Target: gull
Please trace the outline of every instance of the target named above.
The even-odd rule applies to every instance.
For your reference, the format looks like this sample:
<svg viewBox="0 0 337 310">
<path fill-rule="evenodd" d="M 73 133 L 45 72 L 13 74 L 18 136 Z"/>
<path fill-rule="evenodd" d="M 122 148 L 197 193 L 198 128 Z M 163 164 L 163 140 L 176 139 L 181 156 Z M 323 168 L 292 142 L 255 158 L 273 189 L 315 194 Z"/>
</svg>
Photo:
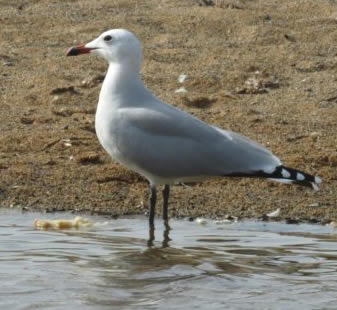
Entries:
<svg viewBox="0 0 337 310">
<path fill-rule="evenodd" d="M 150 227 L 154 227 L 154 223 L 157 186 L 163 185 L 163 219 L 168 222 L 168 204 L 170 185 L 177 183 L 190 182 L 197 182 L 213 177 L 244 177 L 265 178 L 284 183 L 292 183 L 318 190 L 321 182 L 320 178 L 298 170 L 283 166 L 279 158 L 274 155 L 263 146 L 242 135 L 210 125 L 181 110 L 162 102 L 147 89 L 141 79 L 140 72 L 142 57 L 142 50 L 140 42 L 134 34 L 124 29 L 113 29 L 103 33 L 91 42 L 72 47 L 67 51 L 67 56 L 75 56 L 90 53 L 101 57 L 108 62 L 108 70 L 101 89 L 95 119 L 95 127 L 98 139 L 105 150 L 114 160 L 145 177 L 150 183 L 150 202 L 149 221 Z"/>
</svg>

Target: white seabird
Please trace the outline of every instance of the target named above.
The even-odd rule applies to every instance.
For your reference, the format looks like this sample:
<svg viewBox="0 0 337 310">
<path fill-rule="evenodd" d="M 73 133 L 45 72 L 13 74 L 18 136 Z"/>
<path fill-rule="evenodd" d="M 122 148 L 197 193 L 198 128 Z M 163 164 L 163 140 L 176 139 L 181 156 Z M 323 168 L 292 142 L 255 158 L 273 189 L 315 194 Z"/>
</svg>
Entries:
<svg viewBox="0 0 337 310">
<path fill-rule="evenodd" d="M 73 47 L 68 51 L 67 56 L 74 56 L 89 53 L 100 56 L 108 62 L 109 67 L 100 92 L 95 121 L 96 133 L 101 144 L 113 159 L 144 176 L 149 181 L 151 189 L 149 222 L 153 228 L 154 222 L 156 195 L 156 187 L 164 184 L 163 195 L 163 219 L 168 220 L 168 209 L 169 187 L 173 183 L 192 181 L 200 181 L 214 176 L 235 177 L 251 177 L 266 178 L 285 183 L 292 183 L 311 187 L 317 191 L 321 182 L 320 178 L 282 165 L 281 161 L 266 148 L 239 134 L 212 126 L 170 105 L 163 103 L 150 92 L 144 85 L 140 77 L 140 69 L 142 58 L 141 44 L 134 34 L 124 29 L 113 29 L 103 33 L 97 38 L 86 44 Z"/>
</svg>

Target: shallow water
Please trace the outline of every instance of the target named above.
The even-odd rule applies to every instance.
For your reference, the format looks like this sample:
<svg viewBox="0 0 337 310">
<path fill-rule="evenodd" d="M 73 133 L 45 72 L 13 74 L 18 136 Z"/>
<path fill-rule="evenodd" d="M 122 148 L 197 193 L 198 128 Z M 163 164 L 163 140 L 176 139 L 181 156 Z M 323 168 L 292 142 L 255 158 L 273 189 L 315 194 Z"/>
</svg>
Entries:
<svg viewBox="0 0 337 310">
<path fill-rule="evenodd" d="M 0 309 L 209 309 L 337 309 L 337 233 L 331 227 L 316 225 L 292 225 L 247 221 L 228 224 L 216 224 L 210 220 L 204 225 L 184 220 L 170 220 L 170 241 L 164 239 L 164 224 L 158 219 L 155 233 L 156 239 L 151 248 L 147 246 L 149 234 L 146 217 L 113 220 L 102 217 L 88 217 L 97 223 L 90 230 L 47 231 L 33 230 L 33 218 L 74 218 L 71 214 L 50 214 L 24 213 L 1 209 L 0 214 Z"/>
</svg>

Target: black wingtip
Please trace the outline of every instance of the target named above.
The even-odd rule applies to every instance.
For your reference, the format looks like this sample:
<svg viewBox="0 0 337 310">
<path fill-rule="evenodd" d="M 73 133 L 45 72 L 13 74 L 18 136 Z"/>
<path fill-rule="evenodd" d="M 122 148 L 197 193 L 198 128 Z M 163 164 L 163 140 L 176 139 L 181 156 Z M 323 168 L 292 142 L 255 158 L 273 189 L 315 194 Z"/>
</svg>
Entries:
<svg viewBox="0 0 337 310">
<path fill-rule="evenodd" d="M 279 166 L 276 170 L 277 170 L 277 177 L 281 183 L 282 181 L 280 180 L 289 180 L 294 184 L 295 184 L 312 188 L 314 190 L 319 190 L 319 187 L 322 181 L 319 177 L 311 175 L 302 171 L 295 169 L 283 166 Z"/>
<path fill-rule="evenodd" d="M 266 172 L 262 170 L 252 171 L 244 173 L 239 172 L 237 173 L 230 173 L 223 176 L 238 177 L 246 177 L 263 178 L 267 178 L 278 182 L 285 183 L 289 183 L 309 187 L 316 191 L 319 190 L 320 185 L 322 182 L 320 178 L 292 168 L 289 168 L 281 165 L 276 167 L 272 172 Z"/>
</svg>

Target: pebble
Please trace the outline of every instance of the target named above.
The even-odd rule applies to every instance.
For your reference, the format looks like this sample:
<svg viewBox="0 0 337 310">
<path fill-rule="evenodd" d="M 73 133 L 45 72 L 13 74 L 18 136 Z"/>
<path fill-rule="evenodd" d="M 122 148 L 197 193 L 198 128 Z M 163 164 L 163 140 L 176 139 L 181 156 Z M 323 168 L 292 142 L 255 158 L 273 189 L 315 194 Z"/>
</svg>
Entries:
<svg viewBox="0 0 337 310">
<path fill-rule="evenodd" d="M 216 224 L 228 224 L 234 222 L 228 219 L 223 219 L 221 220 L 217 220 L 213 222 Z"/>
<path fill-rule="evenodd" d="M 183 87 L 181 87 L 177 89 L 173 92 L 178 93 L 185 93 L 188 91 Z"/>
<path fill-rule="evenodd" d="M 269 218 L 278 217 L 280 214 L 280 208 L 279 208 L 274 211 L 267 214 L 267 215 Z"/>
<path fill-rule="evenodd" d="M 86 88 L 90 88 L 94 87 L 103 82 L 103 81 L 105 77 L 104 75 L 96 75 L 95 77 L 83 79 L 81 83 L 81 87 Z"/>
<path fill-rule="evenodd" d="M 79 92 L 73 87 L 75 86 L 70 86 L 68 87 L 61 87 L 53 89 L 50 93 L 50 94 L 54 95 L 66 93 L 68 92 L 72 94 L 79 94 Z"/>
<path fill-rule="evenodd" d="M 187 76 L 186 74 L 180 74 L 178 78 L 178 82 L 181 83 L 182 83 L 186 80 Z"/>
<path fill-rule="evenodd" d="M 54 104 L 61 104 L 62 102 L 62 98 L 61 100 L 60 96 L 56 95 L 52 98 L 51 102 Z"/>
<path fill-rule="evenodd" d="M 99 154 L 92 152 L 88 152 L 90 153 L 82 154 L 77 160 L 78 162 L 83 165 L 93 164 L 97 164 L 101 163 L 101 160 Z"/>
<path fill-rule="evenodd" d="M 14 66 L 14 63 L 12 62 L 7 61 L 2 64 L 5 66 Z"/>
<path fill-rule="evenodd" d="M 64 117 L 68 117 L 72 115 L 73 113 L 73 111 L 67 108 L 62 108 L 58 110 L 54 110 L 52 111 L 55 115 Z"/>
<path fill-rule="evenodd" d="M 69 139 L 63 139 L 62 141 L 64 146 L 69 147 L 73 146 L 72 145 L 71 140 Z"/>
<path fill-rule="evenodd" d="M 20 120 L 21 123 L 24 124 L 28 125 L 34 123 L 34 119 L 26 117 L 22 117 Z"/>
<path fill-rule="evenodd" d="M 198 218 L 194 221 L 197 221 L 195 222 L 201 225 L 206 225 L 207 224 L 207 220 L 203 218 Z"/>
</svg>

